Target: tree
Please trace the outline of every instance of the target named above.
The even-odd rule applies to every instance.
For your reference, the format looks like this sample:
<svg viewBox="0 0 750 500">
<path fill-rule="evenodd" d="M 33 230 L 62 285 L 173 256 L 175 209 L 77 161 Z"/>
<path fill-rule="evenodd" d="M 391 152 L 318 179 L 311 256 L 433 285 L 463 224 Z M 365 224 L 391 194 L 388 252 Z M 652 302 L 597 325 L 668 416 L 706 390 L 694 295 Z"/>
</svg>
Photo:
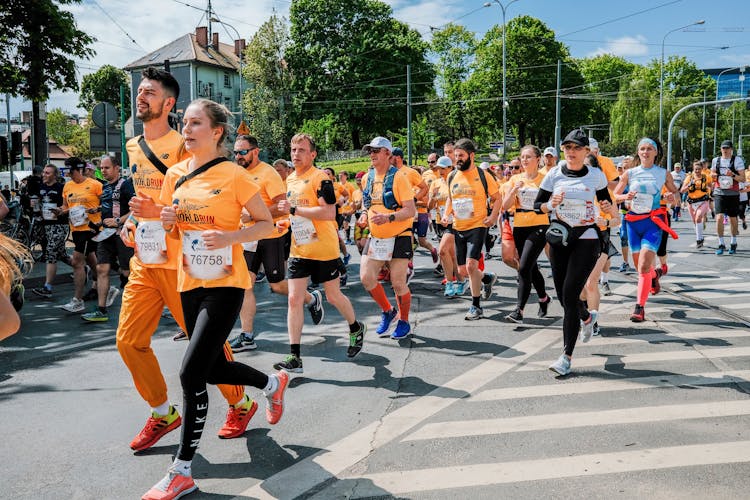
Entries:
<svg viewBox="0 0 750 500">
<path fill-rule="evenodd" d="M 292 90 L 295 95 L 296 110 L 302 119 L 316 119 L 330 113 L 350 128 L 352 146 L 361 147 L 364 137 L 383 134 L 385 130 L 393 129 L 404 122 L 406 99 L 406 66 L 410 65 L 413 78 L 412 91 L 415 100 L 423 100 L 433 88 L 434 70 L 426 58 L 428 46 L 419 33 L 393 18 L 391 7 L 377 0 L 343 0 L 335 2 L 324 0 L 298 0 L 292 3 L 290 11 L 292 42 L 285 55 L 294 78 Z"/>
<path fill-rule="evenodd" d="M 65 145 L 69 145 L 74 134 L 76 128 L 81 128 L 74 125 L 70 124 L 68 115 L 60 108 L 55 108 L 47 113 L 47 130 L 49 137 L 54 139 L 60 144 Z"/>
<path fill-rule="evenodd" d="M 339 122 L 336 116 L 332 114 L 328 114 L 318 119 L 309 119 L 305 120 L 299 131 L 305 133 L 315 138 L 317 148 L 320 152 L 331 151 L 351 150 L 353 147 L 350 142 L 349 130 L 343 123 Z"/>
<path fill-rule="evenodd" d="M 108 102 L 113 105 L 120 112 L 120 87 L 121 85 L 128 89 L 130 85 L 129 79 L 126 72 L 110 65 L 104 65 L 95 72 L 84 76 L 82 81 L 79 99 L 79 106 L 90 112 L 97 102 Z M 125 112 L 126 120 L 130 115 L 130 98 L 126 94 L 125 103 Z"/>
</svg>

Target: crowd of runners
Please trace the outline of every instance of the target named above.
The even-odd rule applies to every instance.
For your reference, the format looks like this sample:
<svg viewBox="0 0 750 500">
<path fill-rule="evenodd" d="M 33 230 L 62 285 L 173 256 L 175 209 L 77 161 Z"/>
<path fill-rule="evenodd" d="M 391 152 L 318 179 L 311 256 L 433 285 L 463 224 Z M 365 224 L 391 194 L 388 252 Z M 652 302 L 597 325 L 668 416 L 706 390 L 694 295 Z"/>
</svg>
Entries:
<svg viewBox="0 0 750 500">
<path fill-rule="evenodd" d="M 695 226 L 696 246 L 701 248 L 708 213 L 715 214 L 719 243 L 716 254 L 736 253 L 739 216 L 743 226 L 748 193 L 744 165 L 728 140 L 722 144 L 722 155 L 709 163 L 696 161 L 688 173 L 661 168 L 662 145 L 648 136 L 639 141 L 634 157 L 625 157 L 619 165 L 599 154 L 598 144 L 581 130 L 572 130 L 561 142 L 563 161 L 554 147 L 525 146 L 506 169 L 478 163 L 476 145 L 467 137 L 445 143 L 442 151 L 429 154 L 424 170 L 405 166 L 403 152 L 384 137 L 375 137 L 364 147 L 371 165 L 351 182 L 346 174 L 317 168 L 315 138 L 301 133 L 290 139 L 291 163 L 281 159 L 271 165 L 260 160 L 260 144 L 251 135 L 237 135 L 231 152 L 225 149 L 231 114 L 224 106 L 203 98 L 192 102 L 185 111 L 181 134 L 169 127 L 168 115 L 179 95 L 179 85 L 170 73 L 152 68 L 144 70 L 136 98 L 136 117 L 143 122 L 143 135 L 128 141 L 129 176 L 123 177 L 114 157 L 100 158 L 103 182 L 87 176 L 88 163 L 76 157 L 66 161 L 71 180 L 63 185 L 54 166 L 45 167 L 36 202 L 45 222 L 47 275 L 45 285 L 33 291 L 46 299 L 52 295 L 57 260 L 63 258 L 68 231 L 72 231 L 75 296 L 62 308 L 71 313 L 83 312 L 87 264 L 95 277 L 96 308 L 81 317 L 86 321 L 108 321 L 108 308 L 122 292 L 116 345 L 138 392 L 152 412 L 129 446 L 143 452 L 175 428 L 182 427 L 178 452 L 165 477 L 142 497 L 146 499 L 176 499 L 196 489 L 190 466 L 205 427 L 208 408 L 207 384 L 216 384 L 228 404 L 227 417 L 217 436 L 226 439 L 242 436 L 259 405 L 244 388 L 249 385 L 264 393 L 267 423 L 275 424 L 282 418 L 289 373 L 303 373 L 301 341 L 306 309 L 314 325 L 324 321 L 325 301 L 339 312 L 349 331 L 345 357 L 354 358 L 364 349 L 369 326 L 377 336 L 400 340 L 412 334 L 410 279 L 414 272 L 413 256 L 420 246 L 432 257 L 436 279 L 442 278 L 446 300 L 469 293 L 471 303 L 463 318 L 470 322 L 484 318 L 482 303 L 493 295 L 497 277 L 483 267 L 498 239 L 503 263 L 517 271 L 516 306 L 503 317 L 508 323 L 523 323 L 532 291 L 536 294 L 538 318 L 547 316 L 551 300 L 559 300 L 563 310 L 563 353 L 549 368 L 558 376 L 570 374 L 575 345 L 598 335 L 600 294 L 609 295 L 610 258 L 618 253 L 610 239 L 619 232 L 625 272 L 631 259 L 639 278 L 631 320 L 642 323 L 648 296 L 660 292 L 659 278 L 668 272 L 666 246 L 671 236 L 670 219 L 686 207 Z M 256 348 L 254 284 L 264 278 L 274 293 L 286 297 L 289 352 L 269 373 L 235 360 L 233 354 Z M 150 341 L 166 307 L 179 326 L 187 345 L 181 368 L 182 416 L 171 399 Z M 359 281 L 380 310 L 380 323 L 368 325 L 340 288 L 346 286 L 352 248 L 359 252 Z M 3 242 L 0 303 L 2 321 L 13 312 L 6 306 L 11 285 L 21 277 L 24 248 Z M 546 278 L 537 262 L 545 251 L 552 273 Z M 109 285 L 111 267 L 119 268 L 120 288 Z M 239 317 L 242 332 L 228 338 Z M 731 230 L 728 248 L 724 238 L 725 222 Z M 0 337 L 19 327 L 15 322 Z"/>
</svg>

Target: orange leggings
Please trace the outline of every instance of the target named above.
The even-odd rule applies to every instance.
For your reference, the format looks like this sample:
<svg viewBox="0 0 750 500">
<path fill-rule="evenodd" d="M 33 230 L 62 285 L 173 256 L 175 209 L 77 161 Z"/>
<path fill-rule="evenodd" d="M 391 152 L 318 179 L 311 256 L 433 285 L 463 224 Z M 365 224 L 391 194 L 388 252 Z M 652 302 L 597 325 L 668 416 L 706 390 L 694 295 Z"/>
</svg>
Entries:
<svg viewBox="0 0 750 500">
<path fill-rule="evenodd" d="M 151 347 L 151 338 L 159 323 L 164 305 L 168 307 L 179 326 L 186 331 L 179 291 L 177 292 L 177 270 L 158 268 L 148 268 L 136 263 L 136 259 L 132 259 L 130 276 L 122 296 L 122 303 L 116 340 L 119 353 L 132 375 L 136 388 L 143 399 L 153 408 L 165 403 L 168 399 L 166 382 L 161 372 L 158 361 Z M 230 405 L 238 403 L 244 395 L 244 386 L 218 385 L 219 389 Z M 229 362 L 233 360 L 231 349 L 226 342 L 223 350 Z"/>
</svg>

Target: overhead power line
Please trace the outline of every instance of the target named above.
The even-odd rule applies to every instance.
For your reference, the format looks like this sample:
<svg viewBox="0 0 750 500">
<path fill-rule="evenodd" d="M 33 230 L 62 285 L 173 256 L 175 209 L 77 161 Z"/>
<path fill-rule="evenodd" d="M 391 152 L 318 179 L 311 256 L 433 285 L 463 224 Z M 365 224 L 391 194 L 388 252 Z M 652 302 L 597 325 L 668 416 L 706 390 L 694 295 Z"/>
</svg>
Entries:
<svg viewBox="0 0 750 500">
<path fill-rule="evenodd" d="M 91 0 L 110 20 L 114 24 L 125 34 L 128 39 L 141 49 L 144 53 L 148 52 L 119 24 L 96 0 Z"/>
</svg>

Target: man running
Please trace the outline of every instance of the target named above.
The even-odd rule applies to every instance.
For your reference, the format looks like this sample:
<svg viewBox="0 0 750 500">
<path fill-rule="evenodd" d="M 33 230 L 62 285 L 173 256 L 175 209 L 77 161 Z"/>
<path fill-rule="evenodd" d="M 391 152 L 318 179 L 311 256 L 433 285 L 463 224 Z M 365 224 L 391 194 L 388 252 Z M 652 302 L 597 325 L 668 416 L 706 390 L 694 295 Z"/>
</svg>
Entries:
<svg viewBox="0 0 750 500">
<path fill-rule="evenodd" d="M 713 196 L 716 216 L 716 223 L 719 245 L 716 251 L 716 255 L 722 255 L 726 249 L 724 234 L 724 216 L 728 217 L 730 226 L 731 236 L 729 254 L 735 254 L 737 249 L 737 238 L 739 231 L 737 218 L 739 214 L 740 198 L 739 182 L 745 182 L 745 167 L 743 159 L 734 155 L 733 150 L 733 144 L 730 140 L 726 140 L 721 143 L 721 156 L 713 159 L 711 169 L 711 173 L 713 177 Z"/>
</svg>

